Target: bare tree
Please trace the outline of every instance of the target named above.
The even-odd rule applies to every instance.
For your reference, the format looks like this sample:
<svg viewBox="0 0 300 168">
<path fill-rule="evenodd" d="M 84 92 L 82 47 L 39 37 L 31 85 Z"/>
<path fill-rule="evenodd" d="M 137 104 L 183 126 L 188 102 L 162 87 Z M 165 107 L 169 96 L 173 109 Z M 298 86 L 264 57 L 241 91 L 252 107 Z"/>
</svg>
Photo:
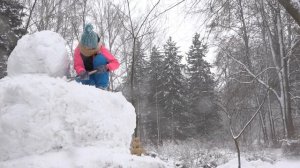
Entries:
<svg viewBox="0 0 300 168">
<path fill-rule="evenodd" d="M 29 16 L 27 20 L 26 26 L 25 27 L 26 32 L 27 31 L 31 20 L 32 14 L 34 10 L 37 0 L 35 0 L 31 8 L 30 9 Z"/>
<path fill-rule="evenodd" d="M 260 92 L 260 87 L 270 88 L 271 93 L 271 98 L 275 97 L 282 115 L 283 134 L 285 138 L 291 138 L 295 135 L 295 131 L 292 114 L 291 96 L 289 68 L 290 64 L 291 52 L 295 50 L 295 46 L 292 41 L 292 25 L 288 22 L 288 18 L 284 15 L 277 1 L 268 1 L 256 0 L 246 1 L 238 0 L 232 1 L 223 0 L 219 1 L 211 1 L 207 2 L 207 8 L 201 8 L 195 13 L 204 12 L 209 16 L 208 25 L 215 34 L 218 41 L 219 54 L 228 57 L 224 59 L 229 66 L 224 67 L 219 60 L 219 65 L 225 68 L 222 75 L 230 75 L 225 77 L 230 80 L 225 82 L 231 89 L 227 93 L 235 96 L 241 98 L 245 95 L 238 95 L 230 92 L 234 91 L 234 87 L 240 91 L 243 88 L 248 89 L 243 91 L 247 95 L 246 102 L 242 99 L 238 99 L 239 103 L 247 104 L 251 106 L 257 102 L 257 98 L 256 94 Z M 267 140 L 266 132 L 266 122 L 264 112 L 261 115 L 261 125 L 263 134 Z M 273 111 L 268 109 L 270 118 L 270 129 L 273 136 L 276 131 L 274 129 Z M 269 101 L 270 108 L 276 104 Z M 230 32 L 229 35 L 224 35 L 224 32 Z M 252 88 L 252 93 L 248 92 L 249 88 Z M 254 63 L 255 69 L 250 65 Z M 233 43 L 236 45 L 232 48 Z M 199 3 L 198 1 L 192 5 Z M 243 42 L 243 47 L 240 43 Z"/>
<path fill-rule="evenodd" d="M 120 51 L 121 45 L 126 45 L 126 43 L 125 42 L 120 45 L 116 44 L 118 40 L 122 39 L 121 38 L 121 33 L 124 33 L 122 23 L 126 17 L 124 13 L 122 13 L 119 5 L 116 5 L 109 1 L 101 0 L 103 1 L 98 1 L 94 3 L 94 7 L 95 7 L 92 11 L 92 17 L 99 32 L 101 42 L 108 45 L 109 50 L 115 55 L 117 55 Z M 114 80 L 116 79 L 117 75 L 113 73 L 110 77 L 110 87 L 113 91 L 114 89 Z M 126 34 L 125 32 L 125 36 L 127 36 Z"/>
<path fill-rule="evenodd" d="M 136 25 L 134 25 L 131 13 L 130 3 L 129 0 L 126 1 L 128 12 L 128 16 L 130 24 L 129 30 L 127 27 L 126 30 L 131 34 L 132 42 L 132 51 L 131 66 L 130 85 L 130 89 L 131 101 L 135 108 L 136 106 L 137 108 L 135 90 L 134 88 L 135 86 L 134 79 L 135 69 L 136 57 L 135 52 L 138 39 L 144 34 L 140 34 L 142 29 L 146 23 L 150 15 L 154 10 L 160 2 L 160 0 L 158 0 L 155 4 L 147 14 L 140 24 Z M 139 112 L 137 111 L 136 119 L 136 123 L 137 127 L 135 129 L 135 137 L 138 137 L 138 133 L 139 117 Z"/>
<path fill-rule="evenodd" d="M 229 120 L 229 127 L 231 135 L 234 141 L 235 145 L 238 155 L 238 168 L 241 168 L 241 163 L 240 156 L 241 156 L 240 152 L 239 141 L 238 141 L 241 136 L 245 131 L 247 127 L 249 127 L 251 123 L 255 118 L 258 113 L 259 115 L 259 113 L 263 107 L 264 104 L 268 94 L 269 90 L 267 90 L 267 92 L 264 97 L 262 103 L 260 103 L 260 104 L 255 113 L 254 113 L 250 119 L 239 132 L 240 133 L 236 134 L 234 133 L 234 129 L 232 127 L 232 116 L 229 114 L 233 114 L 232 113 L 228 111 L 224 105 L 219 104 L 219 108 L 220 106 L 226 114 Z"/>
<path fill-rule="evenodd" d="M 264 19 L 264 23 L 267 28 L 267 32 L 272 55 L 274 64 L 276 68 L 280 83 L 280 94 L 273 90 L 273 92 L 279 100 L 281 107 L 284 119 L 286 135 L 287 138 L 291 138 L 293 137 L 295 132 L 294 129 L 292 114 L 291 108 L 290 87 L 288 73 L 288 62 L 289 58 L 287 55 L 283 39 L 284 37 L 282 27 L 283 27 L 281 19 L 281 12 L 279 6 L 276 7 L 278 8 L 272 8 L 275 9 L 276 28 L 277 32 L 274 32 L 272 35 L 270 28 L 267 24 L 267 23 L 264 11 L 262 11 L 262 16 Z M 279 46 L 279 53 L 278 50 L 276 52 L 275 46 Z M 278 40 L 279 41 L 275 41 L 274 38 Z M 273 37 L 277 35 L 277 38 Z M 263 5 L 263 1 L 261 4 Z"/>
</svg>

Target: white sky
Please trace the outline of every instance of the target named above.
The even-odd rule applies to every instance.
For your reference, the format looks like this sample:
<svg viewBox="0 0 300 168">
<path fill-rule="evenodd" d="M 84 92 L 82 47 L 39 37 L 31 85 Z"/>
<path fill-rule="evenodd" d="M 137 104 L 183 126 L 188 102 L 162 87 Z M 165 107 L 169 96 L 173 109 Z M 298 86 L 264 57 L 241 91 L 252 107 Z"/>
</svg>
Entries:
<svg viewBox="0 0 300 168">
<path fill-rule="evenodd" d="M 200 14 L 196 15 L 186 15 L 187 7 L 187 2 L 184 2 L 172 9 L 167 12 L 159 17 L 159 24 L 162 25 L 161 30 L 161 36 L 158 37 L 157 41 L 157 46 L 162 47 L 170 35 L 175 42 L 176 42 L 178 47 L 180 47 L 179 50 L 183 55 L 188 52 L 190 46 L 192 42 L 192 38 L 196 32 L 200 33 L 200 38 L 208 36 L 205 33 L 205 27 L 202 20 L 206 18 L 200 16 Z M 158 0 L 131 0 L 131 5 L 132 15 L 139 18 L 144 18 L 145 16 L 151 8 Z M 157 8 L 157 14 L 182 0 L 161 0 Z M 210 51 L 207 56 L 206 60 L 212 64 L 214 58 L 214 54 Z"/>
</svg>

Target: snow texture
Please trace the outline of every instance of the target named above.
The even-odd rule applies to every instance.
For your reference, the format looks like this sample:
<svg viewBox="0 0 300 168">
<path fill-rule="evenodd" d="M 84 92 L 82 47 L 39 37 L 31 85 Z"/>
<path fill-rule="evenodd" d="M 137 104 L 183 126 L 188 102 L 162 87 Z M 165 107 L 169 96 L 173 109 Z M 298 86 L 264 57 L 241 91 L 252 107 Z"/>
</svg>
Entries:
<svg viewBox="0 0 300 168">
<path fill-rule="evenodd" d="M 42 32 L 37 32 L 31 35 L 25 35 L 18 41 L 17 45 L 12 52 L 8 60 L 8 68 L 7 66 L 8 75 L 11 76 L 23 74 L 47 74 L 53 77 L 57 77 L 58 76 L 62 77 L 67 73 L 69 65 L 69 60 L 67 55 L 67 51 L 65 45 L 65 40 L 58 34 L 54 32 L 48 31 L 40 31 Z"/>
<path fill-rule="evenodd" d="M 56 77 L 63 75 L 66 71 L 65 63 L 67 63 L 66 58 L 65 47 L 63 39 L 57 34 L 49 31 L 45 31 L 36 33 L 32 35 L 27 35 L 21 39 L 11 55 L 8 64 L 10 75 L 0 80 L 0 168 L 78 168 L 111 167 L 141 167 L 146 168 L 165 167 L 161 160 L 148 157 L 140 157 L 132 156 L 129 151 L 131 139 L 135 126 L 135 115 L 134 108 L 125 98 L 121 93 L 115 93 L 101 90 L 90 86 L 82 85 L 74 81 L 68 83 L 65 78 Z"/>
<path fill-rule="evenodd" d="M 100 90 L 93 87 L 80 85 L 75 82 L 68 83 L 61 79 L 57 79 L 46 76 L 23 75 L 12 78 L 8 77 L 1 81 L 0 86 L 0 92 L 1 120 L 0 149 L 1 153 L 0 160 L 14 159 L 20 157 L 37 153 L 41 154 L 55 149 L 66 148 L 73 146 L 83 146 L 103 144 L 108 147 L 115 147 L 128 150 L 135 125 L 134 107 L 119 93 L 112 93 Z"/>
<path fill-rule="evenodd" d="M 244 158 L 242 156 L 241 161 L 241 167 L 246 168 L 299 168 L 300 166 L 300 161 L 298 160 L 285 160 L 285 159 L 275 162 L 277 163 L 272 164 L 268 162 L 265 162 L 261 160 L 252 161 L 248 161 Z M 223 165 L 217 167 L 220 168 L 231 168 L 238 167 L 238 162 L 237 158 L 236 158 Z"/>
</svg>

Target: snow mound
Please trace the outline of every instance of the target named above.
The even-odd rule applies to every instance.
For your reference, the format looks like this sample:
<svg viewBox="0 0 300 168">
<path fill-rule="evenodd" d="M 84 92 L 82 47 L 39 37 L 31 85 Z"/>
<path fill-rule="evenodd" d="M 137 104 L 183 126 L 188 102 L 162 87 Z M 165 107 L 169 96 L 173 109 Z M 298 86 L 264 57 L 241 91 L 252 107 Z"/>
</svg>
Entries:
<svg viewBox="0 0 300 168">
<path fill-rule="evenodd" d="M 245 158 L 241 157 L 241 167 L 246 168 L 299 168 L 300 163 L 299 159 L 291 160 L 283 159 L 272 164 L 271 163 L 260 160 L 251 161 L 247 161 Z M 217 167 L 220 168 L 231 168 L 238 167 L 238 158 L 231 160 L 227 163 L 223 165 Z"/>
<path fill-rule="evenodd" d="M 272 166 L 272 164 L 266 162 L 260 161 L 262 160 L 251 161 L 247 161 L 245 158 L 241 157 L 241 166 L 244 168 L 268 168 Z M 227 163 L 223 165 L 217 167 L 220 168 L 229 168 L 238 167 L 238 159 L 236 158 L 231 160 Z"/>
<path fill-rule="evenodd" d="M 7 70 L 9 76 L 17 75 L 22 74 L 28 74 L 28 73 L 32 74 L 43 73 L 53 77 L 62 76 L 66 75 L 69 67 L 69 60 L 67 55 L 67 51 L 65 45 L 65 40 L 58 34 L 54 32 L 50 31 L 40 31 L 42 32 L 37 32 L 31 35 L 25 35 L 18 41 L 17 45 L 12 52 L 8 59 L 8 63 Z"/>
<path fill-rule="evenodd" d="M 61 79 L 52 78 L 45 76 L 22 75 L 12 78 L 6 78 L 0 82 L 0 157 L 0 161 L 22 157 L 34 154 L 41 154 L 51 151 L 61 149 L 67 149 L 73 146 L 79 146 L 100 145 L 109 148 L 117 147 L 120 151 L 129 153 L 129 149 L 131 140 L 131 136 L 135 127 L 135 115 L 133 106 L 127 102 L 121 93 L 113 93 L 100 90 L 92 87 L 81 85 L 75 82 L 68 83 Z"/>
<path fill-rule="evenodd" d="M 76 148 L 58 152 L 49 152 L 45 154 L 41 155 L 34 155 L 16 160 L 8 161 L 0 163 L 0 168 L 166 168 L 165 164 L 161 160 L 143 156 L 141 157 L 129 155 L 125 155 L 117 149 L 111 149 L 103 148 L 100 146 L 92 147 Z"/>
<path fill-rule="evenodd" d="M 163 161 L 148 157 L 140 157 L 132 156 L 129 151 L 131 139 L 135 126 L 135 115 L 134 108 L 125 98 L 121 93 L 114 93 L 105 91 L 92 87 L 79 84 L 75 82 L 67 82 L 63 79 L 50 77 L 46 75 L 36 75 L 29 74 L 3 78 L 0 82 L 0 168 L 72 168 L 79 167 L 83 168 L 104 167 L 110 167 L 155 168 L 165 167 Z"/>
</svg>

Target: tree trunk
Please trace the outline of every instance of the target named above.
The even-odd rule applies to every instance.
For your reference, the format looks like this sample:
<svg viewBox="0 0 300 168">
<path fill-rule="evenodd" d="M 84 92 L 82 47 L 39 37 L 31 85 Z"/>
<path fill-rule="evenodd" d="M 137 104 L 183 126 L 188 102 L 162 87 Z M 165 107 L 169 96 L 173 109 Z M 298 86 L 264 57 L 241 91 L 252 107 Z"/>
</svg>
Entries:
<svg viewBox="0 0 300 168">
<path fill-rule="evenodd" d="M 65 22 L 63 17 L 62 8 L 62 2 L 64 1 L 60 0 L 58 3 L 57 20 L 56 18 L 57 22 L 57 23 L 56 27 L 55 32 L 59 32 L 59 31 L 62 27 L 62 23 Z"/>
<path fill-rule="evenodd" d="M 86 19 L 85 21 L 86 15 L 87 1 L 88 0 L 83 0 L 83 6 L 84 4 L 83 9 L 82 17 L 83 21 L 82 19 L 83 29 L 85 26 Z"/>
<path fill-rule="evenodd" d="M 287 133 L 287 138 L 292 138 L 294 135 L 294 128 L 292 116 L 291 103 L 289 82 L 288 71 L 288 57 L 286 57 L 286 56 L 283 39 L 283 33 L 282 28 L 283 26 L 281 22 L 281 18 L 280 9 L 278 9 L 277 20 L 277 26 L 279 38 L 280 54 L 281 66 L 282 70 L 281 75 L 282 75 L 281 79 L 282 87 L 282 91 L 283 91 L 281 96 L 283 99 L 282 104 L 283 102 L 284 107 L 284 111 L 286 123 Z"/>
<path fill-rule="evenodd" d="M 241 164 L 240 151 L 238 142 L 238 138 L 233 138 L 233 140 L 234 140 L 238 155 L 238 168 L 241 168 Z"/>
<path fill-rule="evenodd" d="M 31 9 L 30 10 L 29 16 L 25 27 L 25 32 L 27 32 L 27 30 L 28 30 L 32 15 L 33 12 L 36 4 L 37 0 L 35 0 Z"/>
<path fill-rule="evenodd" d="M 268 138 L 266 125 L 265 120 L 265 115 L 262 114 L 262 111 L 259 112 L 259 113 L 261 124 L 262 131 L 263 135 L 264 143 L 267 144 L 269 143 L 269 139 Z"/>
<path fill-rule="evenodd" d="M 138 107 L 136 105 L 136 97 L 134 87 L 135 82 L 134 84 L 135 65 L 135 56 L 136 42 L 136 38 L 133 34 L 133 44 L 132 57 L 131 70 L 130 81 L 131 87 L 130 91 L 131 97 L 131 101 L 134 107 Z M 136 137 L 138 137 L 138 129 L 139 121 L 139 117 L 137 113 L 137 110 L 136 113 L 136 127 L 134 131 L 135 138 Z"/>
<path fill-rule="evenodd" d="M 292 4 L 292 0 L 278 0 L 279 2 L 286 10 L 293 18 L 300 27 L 300 10 L 296 8 L 298 7 L 297 6 Z"/>
<path fill-rule="evenodd" d="M 268 144 L 269 140 L 267 132 L 266 124 L 265 115 L 261 109 L 259 112 L 259 114 L 260 120 L 262 132 L 265 145 L 266 144 Z M 256 100 L 258 105 L 259 105 L 259 101 L 257 96 Z"/>
<path fill-rule="evenodd" d="M 174 128 L 174 112 L 173 111 L 175 110 L 172 110 L 171 113 L 171 138 L 173 144 L 174 142 L 175 138 L 174 131 L 175 133 Z"/>
<path fill-rule="evenodd" d="M 274 31 L 274 37 L 273 37 L 269 26 L 265 23 L 266 28 L 267 26 L 267 31 L 269 38 L 269 42 L 270 44 L 273 61 L 276 68 L 280 86 L 280 97 L 279 94 L 274 92 L 279 102 L 281 111 L 282 112 L 282 116 L 284 128 L 284 134 L 286 138 L 290 138 L 292 137 L 294 133 L 294 129 L 292 117 L 291 112 L 291 100 L 289 94 L 289 79 L 287 73 L 287 67 L 288 69 L 284 46 L 283 39 L 282 25 L 281 20 L 280 10 L 278 7 L 275 12 L 276 26 L 275 24 L 274 29 L 278 31 Z M 276 49 L 277 43 L 279 47 L 279 51 L 277 50 Z M 262 15 L 265 19 L 263 11 Z M 277 40 L 272 40 L 275 39 Z"/>
<path fill-rule="evenodd" d="M 156 117 L 157 121 L 157 146 L 161 145 L 160 144 L 160 115 L 158 107 L 158 99 L 157 90 L 157 86 L 155 86 L 155 108 L 157 116 L 156 115 L 157 119 Z M 155 74 L 156 76 L 156 80 L 157 78 L 157 73 Z"/>
<path fill-rule="evenodd" d="M 245 54 L 246 64 L 251 71 L 252 69 L 252 64 L 251 66 L 250 56 L 249 41 L 249 37 L 247 31 L 247 29 L 245 21 L 243 8 L 242 4 L 242 0 L 239 0 L 240 14 L 240 20 L 242 23 L 242 31 L 243 39 L 245 44 L 245 48 L 246 56 Z"/>
<path fill-rule="evenodd" d="M 270 93 L 268 93 L 268 98 L 267 96 L 268 102 L 268 116 L 270 127 L 270 136 L 272 140 L 273 145 L 277 144 L 276 134 L 274 125 L 274 121 L 271 106 Z M 266 25 L 267 24 L 263 23 L 267 21 L 263 20 L 262 23 L 261 28 L 263 40 L 264 47 L 264 51 L 267 55 L 269 53 L 267 48 L 268 48 L 267 40 L 266 37 L 268 33 L 267 33 L 266 29 Z M 266 77 L 267 85 L 270 86 L 269 82 L 268 81 L 270 77 L 269 77 L 268 73 L 266 73 Z M 262 8 L 262 15 L 263 19 L 265 19 L 263 12 L 264 10 L 263 3 L 261 0 Z M 266 57 L 265 60 L 267 59 Z"/>
<path fill-rule="evenodd" d="M 268 92 L 268 105 L 269 119 L 270 129 L 270 133 L 272 140 L 273 145 L 276 145 L 277 143 L 276 134 L 275 129 L 273 116 L 271 107 L 270 96 Z"/>
</svg>

